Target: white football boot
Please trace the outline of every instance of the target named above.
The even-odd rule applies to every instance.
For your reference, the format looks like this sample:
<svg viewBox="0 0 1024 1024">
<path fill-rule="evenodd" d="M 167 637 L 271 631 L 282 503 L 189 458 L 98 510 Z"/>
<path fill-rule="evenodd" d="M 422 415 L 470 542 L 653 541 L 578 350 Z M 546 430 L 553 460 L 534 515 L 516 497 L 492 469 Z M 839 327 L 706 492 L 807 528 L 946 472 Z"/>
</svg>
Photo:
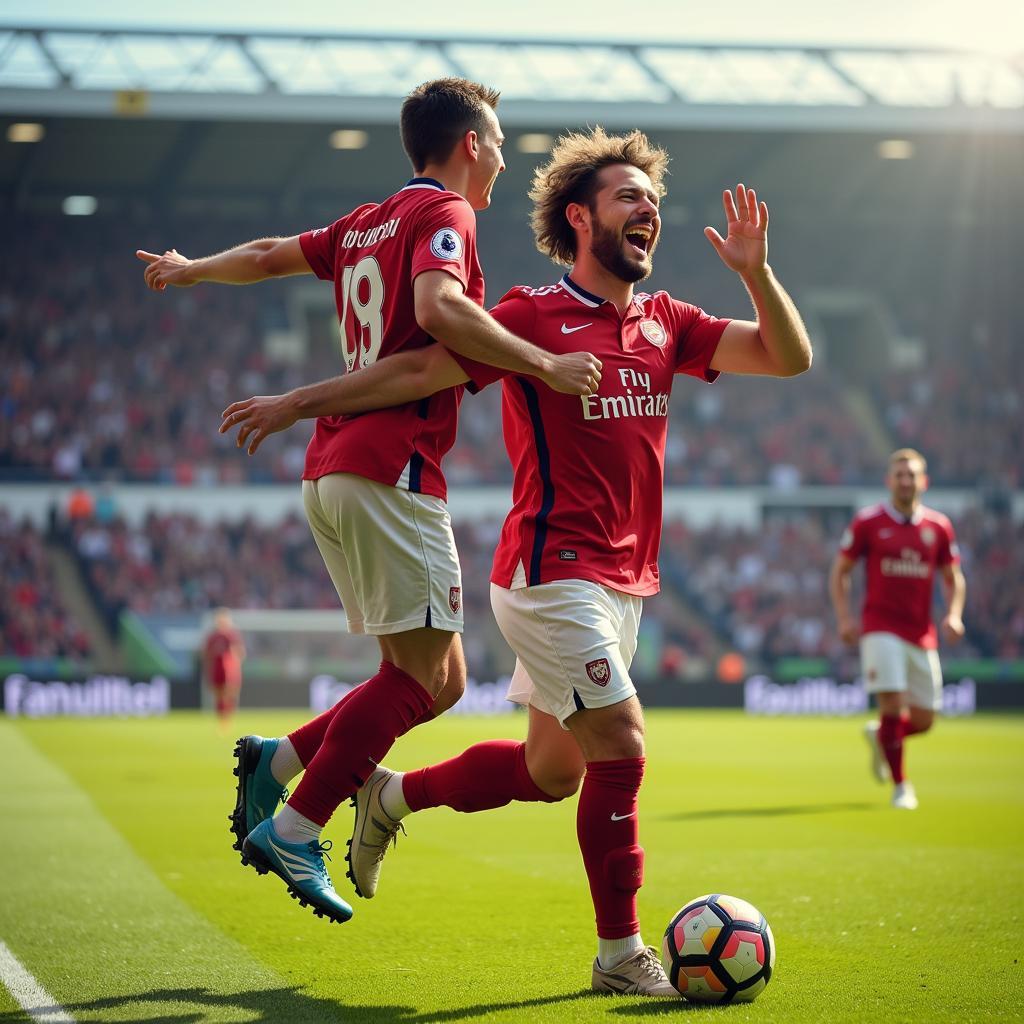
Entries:
<svg viewBox="0 0 1024 1024">
<path fill-rule="evenodd" d="M 880 784 L 888 781 L 888 766 L 879 739 L 879 733 L 880 723 L 875 720 L 865 724 L 863 728 L 863 735 L 871 750 L 870 770 L 874 777 Z"/>
<path fill-rule="evenodd" d="M 905 781 L 896 785 L 893 792 L 892 801 L 892 806 L 897 809 L 908 810 L 916 810 L 919 805 L 913 785 L 909 781 Z"/>
<path fill-rule="evenodd" d="M 657 952 L 653 947 L 646 947 L 609 970 L 602 969 L 598 960 L 594 961 L 592 976 L 592 989 L 599 992 L 629 995 L 643 995 L 681 999 L 681 995 L 671 984 L 664 970 Z"/>
</svg>

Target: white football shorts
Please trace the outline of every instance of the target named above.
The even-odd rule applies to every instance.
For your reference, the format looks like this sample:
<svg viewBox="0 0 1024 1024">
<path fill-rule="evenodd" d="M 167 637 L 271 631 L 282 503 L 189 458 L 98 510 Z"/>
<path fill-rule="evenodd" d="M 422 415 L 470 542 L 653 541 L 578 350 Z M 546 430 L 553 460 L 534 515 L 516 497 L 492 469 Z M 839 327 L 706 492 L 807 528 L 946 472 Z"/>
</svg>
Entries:
<svg viewBox="0 0 1024 1024">
<path fill-rule="evenodd" d="M 352 474 L 338 473 L 303 482 L 303 501 L 312 533 L 340 598 L 352 633 L 374 635 L 389 635 L 425 627 L 461 633 L 463 629 L 461 571 L 447 507 L 439 498 L 392 487 Z"/>
<path fill-rule="evenodd" d="M 585 580 L 567 580 L 509 590 L 491 583 L 491 604 L 498 626 L 517 659 L 507 695 L 509 701 L 534 707 L 557 718 L 565 729 L 565 720 L 577 710 L 599 708 L 622 702 L 636 693 L 628 670 L 636 650 L 642 600 Z"/>
<path fill-rule="evenodd" d="M 908 702 L 914 706 L 939 711 L 943 708 L 942 676 L 938 651 L 915 645 L 892 633 L 872 632 L 863 635 L 860 640 L 861 666 L 865 690 L 869 693 L 888 692 L 906 693 Z"/>
</svg>

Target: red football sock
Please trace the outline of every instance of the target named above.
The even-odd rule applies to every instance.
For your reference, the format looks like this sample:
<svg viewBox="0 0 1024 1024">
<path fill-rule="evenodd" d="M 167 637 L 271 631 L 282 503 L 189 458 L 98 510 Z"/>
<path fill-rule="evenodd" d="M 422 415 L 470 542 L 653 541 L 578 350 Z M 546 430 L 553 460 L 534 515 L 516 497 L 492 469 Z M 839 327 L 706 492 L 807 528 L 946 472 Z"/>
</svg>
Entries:
<svg viewBox="0 0 1024 1024">
<path fill-rule="evenodd" d="M 905 721 L 900 715 L 881 715 L 878 733 L 878 741 L 890 767 L 893 782 L 900 785 L 904 780 L 903 753 L 903 744 Z"/>
<path fill-rule="evenodd" d="M 320 825 L 325 825 L 337 807 L 360 788 L 374 768 L 386 755 L 396 739 L 432 708 L 433 698 L 414 678 L 387 661 L 381 663 L 378 674 L 352 691 L 329 723 L 322 744 L 307 765 L 304 776 L 288 802 L 293 809 Z"/>
<path fill-rule="evenodd" d="M 512 740 L 493 740 L 474 745 L 456 757 L 432 766 L 406 773 L 402 781 L 403 796 L 411 811 L 417 811 L 430 807 L 445 806 L 468 813 L 500 807 L 512 801 L 533 802 L 556 802 L 558 798 L 550 796 L 538 787 L 529 774 L 526 763 L 525 743 Z"/>
<path fill-rule="evenodd" d="M 627 938 L 640 932 L 635 894 L 643 882 L 644 851 L 638 844 L 638 793 L 643 778 L 645 762 L 643 757 L 588 763 L 578 803 L 577 833 L 595 909 L 598 936 L 603 939 Z"/>
<path fill-rule="evenodd" d="M 307 766 L 319 750 L 329 727 L 335 716 L 360 688 L 362 684 L 352 689 L 335 703 L 332 707 L 289 734 L 288 738 L 291 742 L 303 766 Z M 433 719 L 435 715 L 432 707 L 423 712 L 412 724 L 411 728 Z"/>
</svg>

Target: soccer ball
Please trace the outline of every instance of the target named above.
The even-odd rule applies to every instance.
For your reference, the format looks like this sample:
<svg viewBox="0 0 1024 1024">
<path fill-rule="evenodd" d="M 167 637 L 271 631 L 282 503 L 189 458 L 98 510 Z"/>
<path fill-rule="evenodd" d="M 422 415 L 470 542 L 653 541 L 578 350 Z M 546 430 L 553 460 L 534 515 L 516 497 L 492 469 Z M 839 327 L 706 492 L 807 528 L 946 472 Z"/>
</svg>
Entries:
<svg viewBox="0 0 1024 1024">
<path fill-rule="evenodd" d="M 776 954 L 774 937 L 764 916 L 748 902 L 728 895 L 714 894 L 694 899 L 681 908 L 669 922 L 662 943 L 663 966 L 673 986 L 687 999 L 697 1002 L 726 1002 L 753 1001 L 767 985 L 774 968 Z"/>
</svg>

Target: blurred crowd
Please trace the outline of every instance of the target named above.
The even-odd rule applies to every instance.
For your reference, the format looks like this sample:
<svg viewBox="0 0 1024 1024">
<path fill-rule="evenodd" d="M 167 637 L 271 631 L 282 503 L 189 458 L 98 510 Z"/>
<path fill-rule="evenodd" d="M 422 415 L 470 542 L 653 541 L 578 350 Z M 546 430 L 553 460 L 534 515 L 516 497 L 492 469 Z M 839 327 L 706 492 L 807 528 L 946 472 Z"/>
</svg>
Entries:
<svg viewBox="0 0 1024 1024">
<path fill-rule="evenodd" d="M 61 596 L 47 552 L 43 534 L 28 520 L 17 522 L 0 506 L 0 656 L 47 659 L 62 658 L 76 659 L 88 656 L 90 649 L 88 636 L 68 610 Z"/>
<path fill-rule="evenodd" d="M 662 549 L 662 595 L 646 603 L 637 674 L 684 675 L 706 671 L 724 651 L 736 651 L 750 664 L 769 664 L 781 657 L 827 658 L 838 663 L 849 655 L 836 635 L 827 593 L 828 572 L 843 524 L 839 518 L 804 513 L 770 518 L 756 531 L 718 525 L 696 530 L 677 519 L 666 524 Z M 189 514 L 152 512 L 138 526 L 93 512 L 73 519 L 65 536 L 96 599 L 112 626 L 123 609 L 145 614 L 205 611 L 222 606 L 240 609 L 334 609 L 339 602 L 304 519 L 296 513 L 270 525 L 250 519 L 206 523 Z M 1013 523 L 1007 512 L 979 507 L 957 518 L 956 526 L 968 582 L 967 639 L 955 653 L 1012 659 L 1024 657 L 1024 525 Z M 84 654 L 89 644 L 60 605 L 39 530 L 0 514 L 3 652 L 24 655 Z M 489 612 L 489 573 L 501 521 L 487 519 L 455 525 L 463 572 L 467 657 L 476 672 L 494 677 L 512 668 L 512 661 Z"/>
<path fill-rule="evenodd" d="M 146 290 L 134 248 L 164 240 L 206 253 L 251 234 L 249 225 L 188 225 L 142 228 L 98 222 L 84 226 L 65 220 L 32 222 L 0 238 L 0 258 L 6 268 L 0 287 L 0 479 L 144 481 L 208 485 L 227 482 L 290 482 L 299 478 L 311 427 L 303 423 L 268 441 L 253 459 L 238 451 L 231 437 L 217 434 L 221 410 L 238 398 L 280 391 L 340 372 L 330 287 L 316 281 L 268 282 L 252 289 L 208 286 L 157 294 Z M 918 445 L 930 457 L 934 482 L 964 484 L 987 478 L 1015 487 L 1024 477 L 1021 452 L 1012 439 L 1024 430 L 1024 412 L 1009 341 L 988 337 L 983 325 L 975 325 L 975 348 L 986 353 L 966 372 L 954 349 L 936 344 L 935 358 L 921 370 L 882 373 L 872 385 L 877 430 L 864 422 L 863 411 L 851 407 L 843 377 L 820 358 L 809 373 L 795 381 L 723 377 L 712 388 L 687 378 L 677 382 L 670 419 L 665 478 L 670 485 L 771 485 L 877 483 L 884 443 Z M 447 460 L 448 477 L 455 484 L 507 481 L 511 472 L 498 444 L 500 387 L 464 401 L 458 444 Z M 714 311 L 736 311 L 713 294 L 708 304 Z M 321 304 L 311 313 L 310 288 Z"/>
</svg>

